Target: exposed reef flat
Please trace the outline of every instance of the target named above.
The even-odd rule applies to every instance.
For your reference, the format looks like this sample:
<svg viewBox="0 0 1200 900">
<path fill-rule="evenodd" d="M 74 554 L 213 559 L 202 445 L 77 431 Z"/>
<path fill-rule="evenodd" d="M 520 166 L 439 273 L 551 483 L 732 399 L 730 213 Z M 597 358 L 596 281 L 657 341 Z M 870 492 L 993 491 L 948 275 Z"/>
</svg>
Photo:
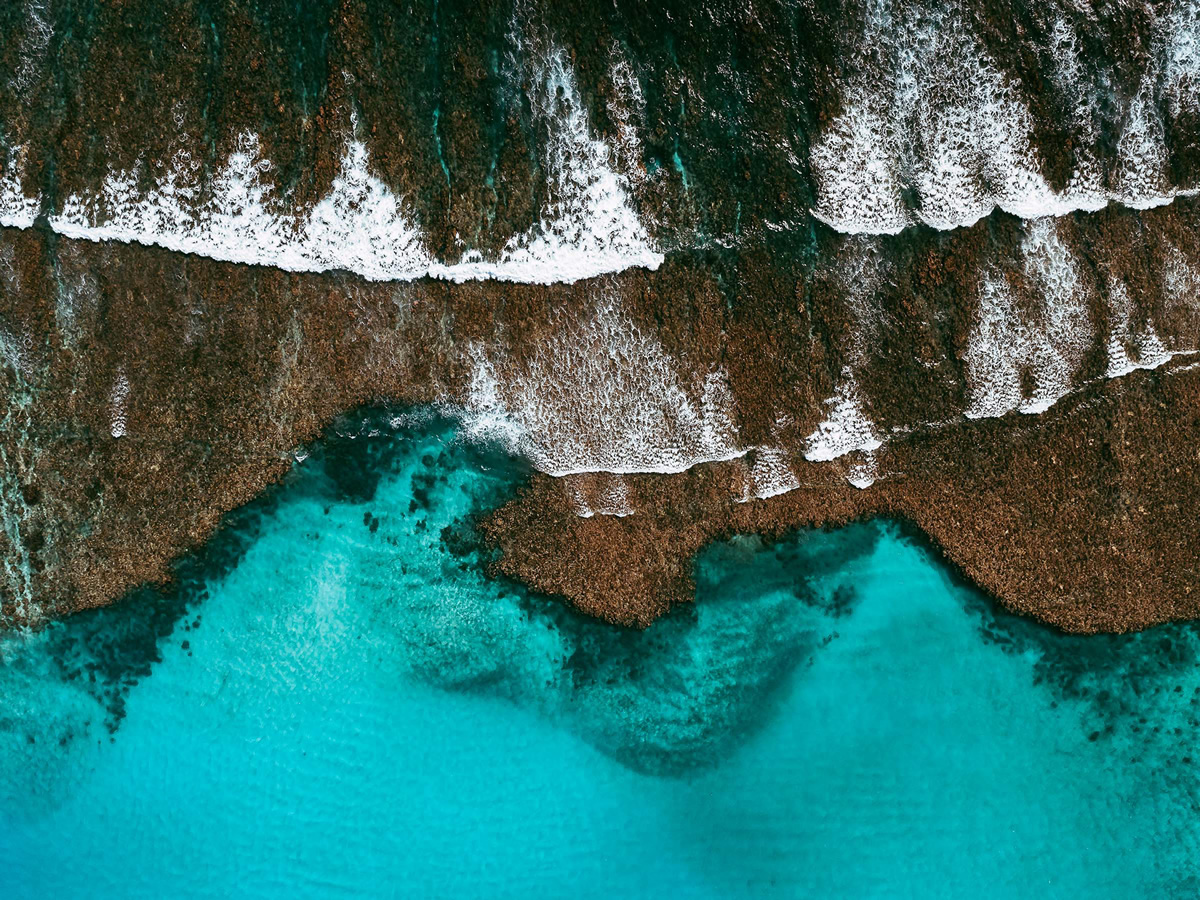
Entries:
<svg viewBox="0 0 1200 900">
<path fill-rule="evenodd" d="M 345 274 L 307 274 L 227 263 L 152 247 L 65 239 L 40 227 L 0 234 L 4 377 L 9 398 L 2 435 L 6 619 L 27 620 L 107 603 L 140 582 L 168 577 L 170 560 L 208 536 L 224 512 L 243 504 L 282 474 L 331 421 L 362 404 L 434 405 L 460 416 L 466 437 L 504 441 L 544 473 L 487 524 L 505 571 L 611 621 L 643 625 L 690 595 L 690 558 L 706 541 L 736 531 L 771 531 L 882 514 L 908 518 L 926 531 L 964 572 L 1010 607 L 1071 630 L 1125 630 L 1197 615 L 1194 510 L 1198 395 L 1196 306 L 1188 303 L 1198 203 L 1182 198 L 1157 210 L 1107 210 L 1028 224 L 998 212 L 970 228 L 867 238 L 822 229 L 807 263 L 788 246 L 736 253 L 675 253 L 662 266 L 550 286 L 430 280 L 378 284 Z M 1095 323 L 1072 348 L 1057 344 L 1038 263 L 1047 226 L 1076 318 Z M 874 337 L 856 351 L 849 329 Z M 997 283 L 1009 299 L 997 318 Z"/>
<path fill-rule="evenodd" d="M 1195 3 L 824 2 L 581 4 L 414 2 L 405 11 L 371 0 L 324 0 L 282 16 L 276 3 L 37 1 L 0 9 L 0 617 L 20 623 L 107 603 L 138 583 L 168 578 L 171 561 L 293 465 L 328 425 L 365 404 L 432 407 L 459 418 L 464 439 L 499 442 L 541 473 L 487 524 L 504 570 L 611 621 L 643 625 L 690 595 L 690 559 L 705 542 L 737 530 L 769 531 L 884 514 L 916 522 L 964 572 L 1011 607 L 1073 630 L 1123 630 L 1195 614 L 1197 540 L 1184 514 L 1195 507 L 1196 364 L 1200 363 L 1200 142 L 1200 16 Z"/>
</svg>

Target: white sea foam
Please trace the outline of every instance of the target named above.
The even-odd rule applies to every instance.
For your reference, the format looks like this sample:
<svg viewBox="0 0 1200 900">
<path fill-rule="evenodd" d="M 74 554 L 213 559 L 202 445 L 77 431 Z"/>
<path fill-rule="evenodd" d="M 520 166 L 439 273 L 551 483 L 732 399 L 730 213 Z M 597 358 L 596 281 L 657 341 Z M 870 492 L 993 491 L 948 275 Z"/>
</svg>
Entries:
<svg viewBox="0 0 1200 900">
<path fill-rule="evenodd" d="M 856 451 L 873 451 L 879 449 L 883 443 L 872 422 L 865 414 L 852 373 L 847 369 L 834 395 L 824 402 L 830 411 L 806 440 L 805 459 L 813 462 L 830 461 Z"/>
<path fill-rule="evenodd" d="M 32 226 L 38 213 L 40 203 L 38 199 L 28 197 L 24 192 L 21 185 L 22 168 L 19 162 L 20 152 L 10 153 L 10 158 L 0 179 L 0 226 L 18 228 L 28 228 Z"/>
<path fill-rule="evenodd" d="M 991 274 L 984 278 L 979 290 L 977 310 L 965 357 L 970 402 L 964 414 L 969 418 L 979 418 L 1001 416 L 1017 407 L 1022 401 L 1020 367 L 1031 357 L 1033 348 L 1017 311 L 1009 287 L 999 275 Z"/>
<path fill-rule="evenodd" d="M 589 503 L 584 490 L 576 483 L 568 480 L 566 483 L 566 489 L 571 498 L 574 505 L 576 515 L 581 518 L 592 518 L 596 514 Z"/>
<path fill-rule="evenodd" d="M 13 335 L 0 326 L 0 366 L 8 366 L 23 379 L 27 379 L 32 373 L 32 368 L 29 357 L 29 350 L 32 344 L 32 337 L 27 334 L 21 336 Z"/>
<path fill-rule="evenodd" d="M 340 173 L 333 183 L 331 190 L 312 210 L 303 226 L 303 253 L 321 268 L 350 270 L 372 280 L 401 279 L 415 277 L 433 265 L 423 247 L 419 232 L 400 200 L 384 183 L 369 172 L 367 147 L 354 140 L 347 147 Z"/>
<path fill-rule="evenodd" d="M 65 345 L 75 347 L 88 331 L 86 326 L 101 306 L 100 289 L 96 275 L 86 257 L 80 253 L 77 245 L 65 243 L 54 254 L 55 310 L 55 325 Z"/>
<path fill-rule="evenodd" d="M 25 19 L 23 29 L 16 35 L 8 35 L 9 39 L 17 40 L 19 65 L 8 85 L 15 95 L 22 98 L 27 96 L 40 68 L 44 66 L 47 50 L 54 33 L 50 12 L 43 0 L 34 0 L 25 4 Z"/>
<path fill-rule="evenodd" d="M 1108 297 L 1110 310 L 1109 333 L 1107 347 L 1109 360 L 1106 377 L 1117 378 L 1140 369 L 1154 369 L 1169 361 L 1175 354 L 1168 350 L 1156 332 L 1152 324 L 1148 322 L 1139 330 L 1135 331 L 1132 324 L 1132 303 L 1125 285 L 1120 281 L 1111 279 L 1108 286 Z"/>
<path fill-rule="evenodd" d="M 541 345 L 532 359 L 518 363 L 503 357 L 497 349 L 471 348 L 472 377 L 466 400 L 464 430 L 470 435 L 497 439 L 529 458 L 541 470 L 556 476 L 587 472 L 680 472 L 702 462 L 733 459 L 746 453 L 738 444 L 732 399 L 723 370 L 712 368 L 698 387 L 692 390 L 680 380 L 674 361 L 657 340 L 645 333 L 621 310 L 617 297 L 603 295 L 588 318 L 560 321 L 557 333 Z"/>
<path fill-rule="evenodd" d="M 861 490 L 865 490 L 874 484 L 879 476 L 878 458 L 874 452 L 866 452 L 860 459 L 853 462 L 846 480 L 853 486 Z"/>
<path fill-rule="evenodd" d="M 626 171 L 631 182 L 643 181 L 647 175 L 641 163 L 642 146 L 638 129 L 639 124 L 644 123 L 646 112 L 646 102 L 640 81 L 624 53 L 619 42 L 614 42 L 610 52 L 613 61 L 610 67 L 610 77 L 613 88 L 606 105 L 609 116 L 617 127 L 615 148 L 626 162 Z"/>
<path fill-rule="evenodd" d="M 996 417 L 1015 409 L 1031 414 L 1044 412 L 1074 388 L 1074 379 L 1093 336 L 1086 294 L 1073 255 L 1058 233 L 1058 225 L 1053 218 L 1040 218 L 1027 223 L 1021 247 L 1025 273 L 1039 303 L 1032 311 L 1019 310 L 1009 285 L 1001 274 L 989 271 L 981 280 L 975 317 L 966 354 L 969 400 L 965 415 L 969 418 Z M 1029 373 L 1033 389 L 1027 397 L 1022 388 L 1022 373 Z"/>
<path fill-rule="evenodd" d="M 1160 32 L 1163 49 L 1163 91 L 1169 103 L 1170 112 L 1176 116 L 1185 111 L 1196 112 L 1200 107 L 1200 3 L 1195 0 L 1186 0 L 1176 4 L 1165 17 Z"/>
<path fill-rule="evenodd" d="M 1200 316 L 1200 271 L 1186 257 L 1178 247 L 1168 244 L 1166 250 L 1161 268 L 1161 274 L 1163 294 L 1168 310 L 1181 312 L 1195 322 Z"/>
<path fill-rule="evenodd" d="M 1118 161 L 1115 179 L 1118 189 L 1118 197 L 1131 207 L 1145 209 L 1166 204 L 1173 197 L 1167 187 L 1166 168 L 1167 156 L 1163 123 L 1152 106 L 1148 97 L 1149 89 L 1145 87 L 1133 100 L 1127 113 L 1125 126 L 1118 144 Z"/>
<path fill-rule="evenodd" d="M 209 199 L 200 203 L 199 165 L 185 153 L 176 154 L 168 175 L 147 192 L 141 190 L 142 173 L 138 170 L 111 173 L 97 197 L 70 196 L 49 223 L 57 232 L 70 238 L 141 243 L 237 263 L 269 265 L 291 271 L 351 270 L 369 279 L 411 279 L 428 273 L 431 263 L 399 198 L 369 172 L 366 146 L 356 141 L 349 142 L 330 192 L 304 217 L 280 212 L 266 175 L 272 166 L 262 156 L 257 135 L 246 134 L 213 180 Z"/>
<path fill-rule="evenodd" d="M 812 167 L 817 184 L 818 201 L 814 216 L 837 230 L 847 233 L 898 233 L 914 221 L 902 198 L 902 183 L 889 137 L 889 124 L 881 113 L 871 108 L 875 104 L 864 96 L 851 99 L 846 110 L 815 141 L 811 150 Z"/>
<path fill-rule="evenodd" d="M 1048 218 L 1029 222 L 1022 245 L 1026 276 L 1042 301 L 1040 309 L 1020 311 L 1007 281 L 999 272 L 989 271 L 981 280 L 974 322 L 965 356 L 969 394 L 966 418 L 998 417 L 1015 410 L 1031 414 L 1042 413 L 1087 382 L 1077 381 L 1083 360 L 1097 335 L 1089 312 L 1088 295 L 1070 251 L 1057 233 L 1058 224 Z M 1108 362 L 1105 378 L 1118 378 L 1140 369 L 1153 369 L 1194 349 L 1169 349 L 1150 322 L 1135 329 L 1132 301 L 1123 282 L 1109 277 L 1104 288 L 1109 311 L 1106 346 Z M 1166 299 L 1194 310 L 1200 282 L 1180 254 L 1169 255 L 1162 275 Z M 1027 373 L 1033 390 L 1026 396 L 1022 379 Z"/>
<path fill-rule="evenodd" d="M 1098 210 L 1113 200 L 1138 209 L 1165 204 L 1181 194 L 1195 194 L 1195 185 L 1169 185 L 1165 176 L 1166 141 L 1162 119 L 1151 100 L 1161 67 L 1173 109 L 1195 103 L 1197 94 L 1197 18 L 1195 11 L 1166 18 L 1156 33 L 1155 56 L 1140 92 L 1128 104 L 1111 182 L 1106 183 L 1094 149 L 1099 139 L 1095 98 L 1102 90 L 1084 75 L 1077 37 L 1065 19 L 1055 23 L 1051 43 L 1059 65 L 1052 78 L 1063 96 L 1079 98 L 1070 123 L 1080 160 L 1065 189 L 1054 191 L 1040 171 L 1037 153 L 1031 142 L 1033 120 L 1010 79 L 1001 72 L 959 14 L 949 10 L 908 23 L 903 9 L 878 2 L 868 19 L 862 45 L 886 61 L 884 71 L 866 72 L 848 84 L 840 113 L 813 141 L 811 159 L 817 190 L 816 216 L 839 232 L 894 234 L 917 222 L 941 229 L 969 226 L 998 207 L 1021 217 L 1059 216 L 1078 210 Z"/>
<path fill-rule="evenodd" d="M 1073 389 L 1073 382 L 1094 335 L 1088 304 L 1088 297 L 1072 253 L 1058 233 L 1058 223 L 1049 217 L 1028 222 L 1022 244 L 1025 271 L 1042 302 L 1039 325 L 1026 325 L 1026 332 L 1033 346 L 1029 362 L 1034 372 L 1034 393 L 1018 407 L 1023 413 L 1043 412 Z"/>
<path fill-rule="evenodd" d="M 856 371 L 868 362 L 884 321 L 876 293 L 887 270 L 875 238 L 850 238 L 835 264 L 836 278 L 845 299 L 853 330 L 844 347 L 848 364 L 843 367 L 833 396 L 825 400 L 826 416 L 804 442 L 804 458 L 811 462 L 826 462 L 854 455 L 864 455 L 871 460 L 871 477 L 867 479 L 858 463 L 852 464 L 846 472 L 847 480 L 859 487 L 869 486 L 878 474 L 874 453 L 886 443 L 875 424 L 867 416 L 860 399 Z"/>
<path fill-rule="evenodd" d="M 122 438 L 127 434 L 128 419 L 127 405 L 130 392 L 130 384 L 124 370 L 118 372 L 117 376 L 110 394 L 110 432 L 113 438 Z"/>
<path fill-rule="evenodd" d="M 497 259 L 489 260 L 472 251 L 455 264 L 434 260 L 425 247 L 412 208 L 371 172 L 367 147 L 354 139 L 347 143 L 338 173 L 328 194 L 306 213 L 288 212 L 266 177 L 271 169 L 256 135 L 245 133 L 205 193 L 201 187 L 198 162 L 183 152 L 175 154 L 168 173 L 149 189 L 143 189 L 144 173 L 139 169 L 110 173 L 98 196 L 72 195 L 49 221 L 53 229 L 69 238 L 140 243 L 237 263 L 267 265 L 298 272 L 346 270 L 371 280 L 410 280 L 426 276 L 456 281 L 492 279 L 525 283 L 567 283 L 634 267 L 657 268 L 663 261 L 632 205 L 629 180 L 617 172 L 614 153 L 605 142 L 592 135 L 587 114 L 564 52 L 555 49 L 533 73 L 530 97 L 534 111 L 549 138 L 542 155 L 549 199 L 539 222 L 529 231 L 511 238 Z M 32 224 L 37 204 L 22 197 L 11 174 L 0 186 L 0 223 L 22 227 Z M 628 122 L 619 139 L 627 143 L 637 139 Z"/>
<path fill-rule="evenodd" d="M 550 136 L 544 154 L 549 201 L 540 221 L 528 232 L 510 239 L 496 263 L 473 257 L 451 266 L 433 265 L 431 274 L 456 281 L 489 278 L 530 283 L 572 282 L 637 266 L 656 270 L 664 258 L 654 247 L 631 202 L 629 179 L 617 172 L 614 151 L 603 141 L 592 136 L 587 114 L 564 51 L 556 48 L 534 71 L 530 96 L 533 111 Z M 618 139 L 626 143 L 637 140 L 628 119 L 624 123 Z"/>
<path fill-rule="evenodd" d="M 613 477 L 599 496 L 595 509 L 598 514 L 619 517 L 625 517 L 635 513 L 629 499 L 627 486 L 621 477 Z"/>
<path fill-rule="evenodd" d="M 752 499 L 766 499 L 786 493 L 799 487 L 800 483 L 791 463 L 791 455 L 780 447 L 764 446 L 756 448 L 752 465 L 747 473 L 741 501 L 746 502 Z"/>
<path fill-rule="evenodd" d="M 967 418 L 998 417 L 1016 409 L 1029 414 L 1043 413 L 1069 392 L 1093 335 L 1085 294 L 1072 255 L 1057 233 L 1056 223 L 1051 219 L 1039 219 L 1028 224 L 1022 246 L 1025 270 L 1040 302 L 1039 308 L 1023 313 L 1018 307 L 1009 284 L 999 272 L 988 272 L 981 281 L 974 323 L 965 356 L 969 394 Z M 1027 397 L 1022 388 L 1022 373 L 1029 373 L 1033 389 Z"/>
</svg>

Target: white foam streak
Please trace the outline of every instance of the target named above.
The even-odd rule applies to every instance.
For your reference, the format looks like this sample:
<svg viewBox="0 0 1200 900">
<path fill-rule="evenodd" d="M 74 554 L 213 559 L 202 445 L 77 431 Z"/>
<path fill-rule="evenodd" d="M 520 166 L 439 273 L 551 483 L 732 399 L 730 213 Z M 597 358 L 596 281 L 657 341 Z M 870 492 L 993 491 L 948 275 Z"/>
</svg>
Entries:
<svg viewBox="0 0 1200 900">
<path fill-rule="evenodd" d="M 743 495 L 742 502 L 746 502 L 753 498 L 758 499 L 766 499 L 786 493 L 799 487 L 800 483 L 791 464 L 790 454 L 778 447 L 760 447 L 755 450 L 754 461 L 748 473 Z"/>
<path fill-rule="evenodd" d="M 1092 329 L 1085 295 L 1071 253 L 1059 237 L 1053 219 L 1038 219 L 1028 225 L 1022 247 L 1026 272 L 1042 306 L 1026 314 L 1019 310 L 1009 284 L 999 273 L 988 273 L 981 281 L 975 319 L 965 357 L 970 398 L 965 414 L 968 418 L 999 417 L 1015 409 L 1028 414 L 1043 413 L 1073 389 L 1073 381 L 1092 338 Z M 1025 396 L 1021 377 L 1028 371 L 1032 381 L 1032 392 Z"/>
<path fill-rule="evenodd" d="M 119 371 L 110 395 L 110 432 L 113 438 L 118 439 L 126 436 L 128 423 L 127 405 L 130 392 L 130 384 L 124 371 Z"/>
<path fill-rule="evenodd" d="M 29 228 L 33 225 L 39 210 L 39 200 L 25 195 L 21 186 L 20 168 L 16 163 L 15 154 L 0 180 L 0 226 L 18 228 Z"/>
<path fill-rule="evenodd" d="M 732 411 L 733 403 L 724 372 L 713 368 L 697 391 L 689 390 L 679 379 L 674 361 L 654 338 L 644 333 L 622 311 L 615 297 L 602 297 L 589 319 L 562 322 L 557 333 L 543 344 L 531 360 L 517 364 L 493 349 L 491 357 L 480 345 L 472 348 L 472 377 L 465 406 L 464 428 L 467 435 L 498 440 L 529 458 L 539 470 L 558 476 L 590 472 L 631 473 L 646 472 L 677 473 L 700 463 L 738 458 L 747 451 L 738 445 Z"/>
<path fill-rule="evenodd" d="M 147 244 L 235 263 L 266 265 L 297 272 L 349 271 L 371 280 L 411 280 L 426 276 L 454 281 L 495 280 L 537 284 L 566 283 L 636 267 L 656 269 L 663 261 L 633 207 L 628 179 L 618 173 L 614 154 L 605 142 L 592 136 L 587 114 L 564 52 L 554 50 L 534 73 L 531 98 L 535 113 L 549 137 L 543 153 L 549 199 L 537 225 L 510 239 L 497 259 L 489 260 L 472 251 L 453 264 L 432 259 L 410 207 L 370 171 L 368 150 L 362 142 L 349 140 L 330 192 L 305 214 L 283 210 L 266 176 L 272 165 L 263 157 L 257 135 L 244 134 L 206 193 L 201 188 L 198 163 L 182 152 L 172 159 L 169 174 L 147 190 L 141 169 L 110 173 L 98 197 L 72 195 L 49 221 L 55 232 L 77 239 Z M 38 204 L 22 197 L 12 172 L 0 186 L 0 224 L 30 227 Z M 632 126 L 625 122 L 620 138 L 625 145 L 637 140 Z"/>
<path fill-rule="evenodd" d="M 847 370 L 834 396 L 825 401 L 830 410 L 825 418 L 808 438 L 804 458 L 813 462 L 830 461 L 857 451 L 873 451 L 879 449 L 883 443 L 873 424 L 864 412 L 853 376 Z"/>
<path fill-rule="evenodd" d="M 1109 285 L 1108 293 L 1110 309 L 1109 336 L 1107 347 L 1109 359 L 1107 377 L 1114 378 L 1129 374 L 1139 369 L 1155 369 L 1169 361 L 1176 355 L 1166 348 L 1150 323 L 1135 333 L 1132 327 L 1132 304 L 1125 285 L 1113 279 Z"/>
</svg>

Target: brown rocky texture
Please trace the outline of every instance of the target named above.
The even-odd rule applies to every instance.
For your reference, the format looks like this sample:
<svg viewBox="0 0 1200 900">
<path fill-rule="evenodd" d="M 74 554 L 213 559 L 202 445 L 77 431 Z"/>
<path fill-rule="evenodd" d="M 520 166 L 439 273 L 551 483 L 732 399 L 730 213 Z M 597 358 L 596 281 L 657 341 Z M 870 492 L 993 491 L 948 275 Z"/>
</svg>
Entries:
<svg viewBox="0 0 1200 900">
<path fill-rule="evenodd" d="M 622 315 L 658 347 L 694 406 L 707 374 L 723 369 L 733 398 L 727 409 L 746 459 L 698 466 L 679 475 L 623 476 L 633 516 L 578 516 L 580 495 L 600 509 L 617 476 L 535 477 L 524 495 L 492 516 L 486 532 L 503 550 L 500 569 L 611 621 L 642 625 L 689 596 L 691 557 L 707 540 L 736 531 L 776 532 L 870 515 L 900 515 L 926 531 L 956 565 L 1011 607 L 1072 630 L 1122 630 L 1197 614 L 1194 470 L 1200 419 L 1197 377 L 1184 355 L 1158 370 L 1105 380 L 1111 278 L 1128 286 L 1135 330 L 1151 322 L 1169 350 L 1200 348 L 1195 278 L 1185 264 L 1200 257 L 1195 236 L 1200 203 L 1181 199 L 1169 207 L 1141 213 L 1117 208 L 1060 220 L 1056 226 L 1084 286 L 1094 330 L 1068 396 L 1044 414 L 969 421 L 961 417 L 973 389 L 962 359 L 971 346 L 984 274 L 1002 278 L 1034 320 L 1041 288 L 1026 277 L 1021 247 L 1029 226 L 1001 213 L 954 233 L 912 230 L 894 238 L 851 238 L 820 230 L 815 251 L 785 243 L 756 252 L 672 255 L 658 272 L 639 270 L 570 285 L 368 283 L 340 274 L 302 276 L 129 245 L 67 241 L 40 228 L 0 233 L 0 375 L 2 391 L 3 617 L 12 622 L 108 603 L 142 581 L 167 578 L 171 559 L 209 536 L 222 514 L 248 500 L 291 465 L 291 453 L 341 413 L 368 402 L 463 404 L 481 352 L 493 363 L 502 394 L 526 383 L 535 362 L 617 304 Z M 860 453 L 819 465 L 800 458 L 847 366 L 856 374 L 863 406 L 890 443 L 879 454 L 880 481 L 863 492 L 843 480 Z M 784 451 L 801 486 L 771 499 L 740 503 L 762 444 Z M 604 385 L 592 381 L 569 397 L 585 453 L 614 440 L 615 426 L 592 408 Z M 1169 288 L 1162 274 L 1182 258 L 1184 293 Z M 856 291 L 875 285 L 865 308 Z"/>
<path fill-rule="evenodd" d="M 603 489 L 604 476 L 576 476 L 570 491 L 563 481 L 538 475 L 524 494 L 492 515 L 485 529 L 504 551 L 498 569 L 545 592 L 564 595 L 584 611 L 621 624 L 647 625 L 675 604 L 692 599 L 691 559 L 708 542 L 742 532 L 778 536 L 798 527 L 828 527 L 875 515 L 909 520 L 931 538 L 955 567 L 1010 609 L 1073 632 L 1128 631 L 1200 614 L 1200 580 L 1193 526 L 1197 456 L 1195 430 L 1200 419 L 1200 372 L 1167 369 L 1096 384 L 1032 422 L 984 419 L 915 435 L 889 447 L 891 474 L 865 491 L 854 488 L 829 464 L 809 463 L 800 468 L 801 487 L 767 500 L 740 501 L 747 468 L 745 462 L 714 463 L 677 476 L 623 476 L 635 515 L 578 517 L 576 493 Z"/>
</svg>

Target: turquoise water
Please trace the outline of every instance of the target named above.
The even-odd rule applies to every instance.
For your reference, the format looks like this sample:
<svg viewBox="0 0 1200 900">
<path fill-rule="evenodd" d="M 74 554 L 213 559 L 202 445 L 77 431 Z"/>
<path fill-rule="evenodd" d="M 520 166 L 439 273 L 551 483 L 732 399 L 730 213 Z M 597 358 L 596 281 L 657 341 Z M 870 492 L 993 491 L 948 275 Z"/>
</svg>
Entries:
<svg viewBox="0 0 1200 900">
<path fill-rule="evenodd" d="M 697 562 L 698 602 L 640 634 L 599 625 L 487 575 L 470 515 L 501 501 L 525 476 L 519 462 L 456 442 L 448 422 L 376 415 L 321 444 L 279 487 L 235 516 L 202 554 L 181 564 L 177 586 L 4 643 L 0 679 L 0 897 L 740 897 L 1194 897 L 1197 893 L 1197 772 L 1192 760 L 1200 698 L 1196 630 L 1177 626 L 1126 638 L 1069 638 L 997 613 L 894 525 L 876 523 L 797 535 L 776 545 L 745 537 L 711 547 Z"/>
</svg>

